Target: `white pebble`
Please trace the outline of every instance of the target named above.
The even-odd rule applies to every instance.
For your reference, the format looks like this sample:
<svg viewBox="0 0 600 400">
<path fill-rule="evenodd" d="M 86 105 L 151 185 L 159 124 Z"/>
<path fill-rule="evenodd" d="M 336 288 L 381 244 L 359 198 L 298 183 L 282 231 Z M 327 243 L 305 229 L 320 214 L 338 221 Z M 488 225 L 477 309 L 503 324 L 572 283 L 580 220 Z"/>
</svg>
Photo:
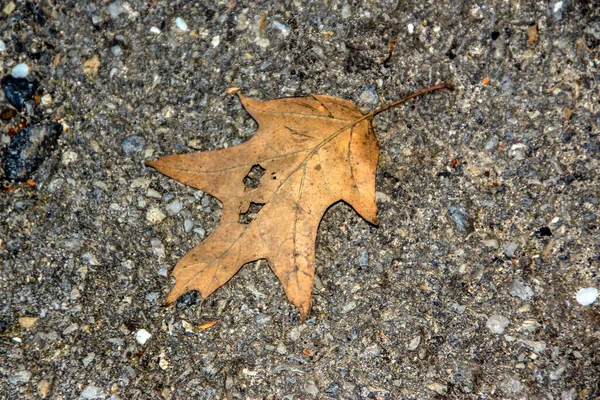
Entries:
<svg viewBox="0 0 600 400">
<path fill-rule="evenodd" d="M 176 26 L 182 31 L 184 31 L 184 32 L 188 30 L 188 26 L 186 22 L 180 17 L 177 17 L 175 21 Z"/>
<path fill-rule="evenodd" d="M 41 98 L 41 104 L 46 107 L 51 105 L 53 100 L 51 95 L 47 93 L 48 94 L 44 94 Z"/>
<path fill-rule="evenodd" d="M 76 152 L 70 151 L 66 151 L 62 156 L 62 165 L 67 166 L 74 163 L 78 160 L 78 155 Z"/>
<path fill-rule="evenodd" d="M 146 216 L 147 221 L 154 224 L 160 222 L 166 218 L 166 216 L 158 207 L 154 206 L 155 207 L 150 208 L 147 213 Z"/>
<path fill-rule="evenodd" d="M 486 325 L 491 332 L 495 334 L 502 334 L 507 326 L 511 323 L 507 318 L 503 316 L 498 314 L 493 314 L 495 315 L 490 316 L 486 324 Z"/>
<path fill-rule="evenodd" d="M 6 48 L 6 46 L 4 41 L 0 40 L 0 52 L 4 52 Z"/>
<path fill-rule="evenodd" d="M 151 245 L 153 253 L 159 258 L 164 258 L 165 256 L 165 248 L 163 244 L 160 239 L 156 238 L 152 238 L 154 239 L 151 239 Z"/>
<path fill-rule="evenodd" d="M 102 398 L 102 399 L 106 397 L 106 394 L 102 388 L 91 385 L 87 385 L 80 394 L 80 398 L 85 399 L 95 399 Z"/>
<path fill-rule="evenodd" d="M 14 78 L 25 78 L 29 73 L 29 67 L 28 65 L 24 63 L 19 63 L 21 64 L 18 64 L 12 69 L 11 74 Z"/>
<path fill-rule="evenodd" d="M 136 334 L 136 340 L 140 345 L 144 345 L 152 335 L 146 330 L 144 329 L 140 329 Z"/>
<path fill-rule="evenodd" d="M 599 293 L 598 289 L 593 287 L 588 287 L 590 288 L 586 288 L 580 289 L 576 296 L 576 299 L 578 303 L 585 306 L 590 305 L 594 303 L 598 297 L 598 293 Z"/>
<path fill-rule="evenodd" d="M 219 35 L 212 37 L 211 44 L 214 48 L 215 47 L 219 46 L 220 42 L 220 37 Z"/>
<path fill-rule="evenodd" d="M 410 22 L 407 26 L 407 29 L 409 34 L 413 34 L 414 32 L 414 25 L 411 23 Z"/>
<path fill-rule="evenodd" d="M 169 366 L 169 362 L 164 358 L 160 358 L 159 363 L 160 368 L 164 370 L 166 370 Z"/>
<path fill-rule="evenodd" d="M 150 28 L 150 32 L 156 34 L 160 34 L 161 32 L 161 30 L 157 27 L 153 26 Z"/>
<path fill-rule="evenodd" d="M 280 31 L 283 37 L 285 37 L 289 35 L 291 29 L 288 26 L 281 23 L 277 21 L 273 21 L 273 26 Z"/>
</svg>

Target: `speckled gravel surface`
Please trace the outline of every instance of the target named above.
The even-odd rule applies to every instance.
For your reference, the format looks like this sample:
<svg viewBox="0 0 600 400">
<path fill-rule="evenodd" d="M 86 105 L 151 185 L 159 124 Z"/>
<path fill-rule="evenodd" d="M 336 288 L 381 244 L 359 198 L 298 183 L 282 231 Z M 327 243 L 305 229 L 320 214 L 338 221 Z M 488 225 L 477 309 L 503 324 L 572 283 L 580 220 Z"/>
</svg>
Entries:
<svg viewBox="0 0 600 400">
<path fill-rule="evenodd" d="M 8 181 L 11 171 L 0 171 L 0 398 L 222 399 L 453 398 L 586 399 L 600 396 L 600 304 L 580 305 L 575 298 L 580 289 L 600 287 L 600 127 L 600 13 L 593 1 L 373 1 L 281 2 L 125 1 L 4 1 L 0 13 L 0 75 L 27 80 L 18 110 L 8 105 L 16 93 L 0 93 L 0 151 L 5 158 L 20 125 L 60 123 L 63 129 L 55 146 L 31 155 L 32 172 L 19 182 Z M 179 184 L 142 164 L 158 156 L 234 146 L 251 137 L 257 125 L 225 89 L 234 86 L 259 99 L 324 94 L 350 99 L 367 111 L 439 82 L 454 82 L 458 90 L 436 92 L 375 117 L 374 126 L 382 146 L 377 181 L 380 226 L 370 226 L 345 204 L 333 205 L 322 221 L 316 246 L 318 275 L 312 312 L 304 326 L 265 261 L 245 266 L 229 283 L 204 300 L 192 292 L 170 307 L 160 306 L 172 284 L 167 275 L 180 257 L 209 234 L 218 223 L 221 209 L 217 199 Z M 390 58 L 390 42 L 398 42 Z"/>
</svg>

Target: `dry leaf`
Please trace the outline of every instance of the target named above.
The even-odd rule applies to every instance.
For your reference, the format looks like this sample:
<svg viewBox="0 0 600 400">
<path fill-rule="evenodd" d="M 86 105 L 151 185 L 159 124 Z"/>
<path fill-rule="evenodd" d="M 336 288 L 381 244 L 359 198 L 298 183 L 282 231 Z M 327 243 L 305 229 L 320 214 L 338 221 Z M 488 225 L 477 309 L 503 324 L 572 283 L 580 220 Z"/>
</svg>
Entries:
<svg viewBox="0 0 600 400">
<path fill-rule="evenodd" d="M 202 324 L 198 326 L 198 329 L 203 330 L 203 329 L 207 329 L 215 325 L 218 321 L 218 319 L 215 319 Z"/>
<path fill-rule="evenodd" d="M 163 157 L 147 164 L 168 176 L 217 197 L 223 204 L 223 211 L 219 226 L 200 244 L 186 254 L 177 264 L 172 274 L 177 282 L 165 301 L 169 304 L 190 290 L 199 290 L 204 299 L 229 280 L 245 263 L 265 258 L 281 283 L 290 301 L 297 306 L 304 321 L 310 310 L 315 269 L 315 242 L 319 223 L 326 210 L 339 200 L 348 203 L 367 221 L 377 225 L 377 207 L 375 201 L 375 177 L 379 148 L 371 123 L 372 116 L 411 98 L 435 90 L 453 86 L 442 84 L 414 94 L 364 116 L 354 103 L 338 98 L 319 95 L 300 98 L 283 98 L 264 102 L 244 96 L 237 91 L 242 104 L 259 125 L 256 135 L 242 145 L 220 150 Z"/>
</svg>

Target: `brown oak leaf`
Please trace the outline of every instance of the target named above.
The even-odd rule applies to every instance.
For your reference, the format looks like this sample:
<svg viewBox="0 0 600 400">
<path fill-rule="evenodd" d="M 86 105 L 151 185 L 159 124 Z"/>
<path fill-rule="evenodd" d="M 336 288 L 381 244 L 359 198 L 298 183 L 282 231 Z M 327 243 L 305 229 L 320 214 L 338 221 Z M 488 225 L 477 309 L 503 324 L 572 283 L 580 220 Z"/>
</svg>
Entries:
<svg viewBox="0 0 600 400">
<path fill-rule="evenodd" d="M 349 203 L 368 223 L 377 224 L 377 206 L 375 200 L 375 178 L 379 149 L 371 122 L 373 115 L 418 95 L 442 88 L 451 88 L 450 84 L 442 84 L 424 90 L 365 115 L 350 101 L 322 95 L 261 101 L 237 93 L 244 108 L 258 123 L 258 131 L 250 140 L 238 146 L 213 151 L 167 156 L 145 164 L 178 181 L 204 191 L 219 199 L 223 205 L 222 216 L 218 227 L 201 243 L 186 254 L 176 265 L 172 274 L 177 282 L 164 302 L 171 303 L 188 291 L 198 290 L 204 299 L 233 277 L 243 265 L 264 258 L 280 281 L 289 300 L 299 309 L 303 321 L 310 311 L 315 270 L 315 242 L 319 224 L 326 210 L 337 201 Z"/>
</svg>

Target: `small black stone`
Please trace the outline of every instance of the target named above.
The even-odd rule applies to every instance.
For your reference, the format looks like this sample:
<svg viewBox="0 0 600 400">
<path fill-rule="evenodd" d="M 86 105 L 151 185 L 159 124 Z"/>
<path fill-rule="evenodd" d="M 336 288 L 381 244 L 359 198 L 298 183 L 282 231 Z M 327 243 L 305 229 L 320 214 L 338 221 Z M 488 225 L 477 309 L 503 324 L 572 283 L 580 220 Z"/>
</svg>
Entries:
<svg viewBox="0 0 600 400">
<path fill-rule="evenodd" d="M 11 329 L 11 321 L 7 319 L 0 319 L 0 334 L 3 334 L 7 332 Z"/>
<path fill-rule="evenodd" d="M 190 291 L 179 297 L 176 302 L 176 306 L 179 307 L 186 308 L 194 305 L 198 302 L 199 292 L 197 291 Z"/>
<path fill-rule="evenodd" d="M 538 230 L 537 230 L 535 234 L 538 238 L 542 237 L 551 236 L 552 234 L 551 229 L 545 226 L 543 227 L 542 227 Z"/>
<path fill-rule="evenodd" d="M 491 33 L 491 39 L 495 41 L 500 35 L 501 34 L 497 31 L 495 31 Z"/>
<path fill-rule="evenodd" d="M 62 131 L 62 126 L 56 122 L 51 124 L 35 125 L 24 128 L 15 133 L 11 138 L 11 142 L 6 148 L 3 153 L 2 160 L 2 167 L 8 179 L 12 181 L 25 181 L 30 178 L 33 173 L 39 166 L 52 152 Z"/>
<path fill-rule="evenodd" d="M 37 81 L 24 78 L 15 78 L 10 75 L 6 75 L 0 82 L 1 86 L 6 98 L 9 102 L 12 105 L 20 111 L 24 109 L 27 101 L 33 100 L 33 97 L 38 87 Z"/>
</svg>

